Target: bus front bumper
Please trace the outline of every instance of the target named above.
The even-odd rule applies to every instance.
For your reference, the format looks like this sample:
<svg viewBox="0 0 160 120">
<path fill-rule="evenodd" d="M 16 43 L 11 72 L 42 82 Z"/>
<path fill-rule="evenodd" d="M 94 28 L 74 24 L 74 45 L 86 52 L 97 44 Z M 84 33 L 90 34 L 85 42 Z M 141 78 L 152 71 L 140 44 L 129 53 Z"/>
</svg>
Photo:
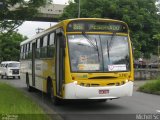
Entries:
<svg viewBox="0 0 160 120">
<path fill-rule="evenodd" d="M 65 86 L 65 94 L 64 99 L 114 99 L 125 96 L 132 96 L 133 88 L 133 81 L 130 81 L 120 86 L 111 86 L 95 87 L 88 87 L 77 85 L 76 82 L 67 84 Z"/>
</svg>

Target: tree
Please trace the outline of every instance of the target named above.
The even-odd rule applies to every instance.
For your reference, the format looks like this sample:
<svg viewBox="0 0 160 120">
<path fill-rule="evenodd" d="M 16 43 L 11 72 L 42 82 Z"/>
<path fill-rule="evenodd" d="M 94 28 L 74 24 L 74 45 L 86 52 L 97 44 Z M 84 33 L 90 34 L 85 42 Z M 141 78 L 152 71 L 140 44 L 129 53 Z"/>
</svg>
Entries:
<svg viewBox="0 0 160 120">
<path fill-rule="evenodd" d="M 28 38 L 26 37 L 25 37 L 20 34 L 16 32 L 12 32 L 9 36 L 5 36 L 5 38 L 1 33 L 0 38 L 1 38 L 0 41 L 0 61 L 16 60 L 17 61 L 19 60 L 20 52 L 20 42 L 21 42 L 26 39 Z M 2 36 L 4 37 L 1 37 Z"/>
<path fill-rule="evenodd" d="M 157 0 L 81 0 L 81 17 L 105 18 L 116 19 L 124 21 L 129 25 L 131 38 L 133 44 L 135 49 L 134 53 L 136 58 L 140 57 L 140 53 L 143 53 L 145 57 L 149 57 L 151 53 L 155 54 L 156 53 L 155 49 L 154 49 L 157 43 L 152 37 L 160 31 L 160 24 L 159 17 L 160 17 L 157 13 L 158 9 L 155 3 L 156 3 Z M 60 19 L 72 18 L 77 17 L 78 13 L 78 1 L 75 1 L 75 3 L 71 2 L 65 9 L 63 14 Z"/>
<path fill-rule="evenodd" d="M 50 0 L 11 0 L 0 0 L 1 3 L 0 8 L 0 61 L 3 60 L 19 60 L 19 52 L 20 48 L 19 46 L 20 42 L 27 38 L 25 37 L 24 37 L 16 32 L 14 30 L 18 27 L 28 18 L 32 18 L 38 14 L 38 8 L 52 1 Z"/>
<path fill-rule="evenodd" d="M 160 33 L 155 35 L 154 34 L 153 38 L 157 43 L 157 55 L 160 56 Z M 155 49 L 156 51 L 156 48 Z"/>
<path fill-rule="evenodd" d="M 21 25 L 25 19 L 26 20 L 28 18 L 32 18 L 36 15 L 38 14 L 38 9 L 36 8 L 40 8 L 39 7 L 44 5 L 49 2 L 51 1 L 49 0 L 26 0 L 28 1 L 24 0 L 2 0 L 3 4 L 3 6 L 1 6 L 0 15 L 0 32 L 1 34 L 6 33 L 12 31 Z M 9 19 L 11 20 L 8 20 Z"/>
</svg>

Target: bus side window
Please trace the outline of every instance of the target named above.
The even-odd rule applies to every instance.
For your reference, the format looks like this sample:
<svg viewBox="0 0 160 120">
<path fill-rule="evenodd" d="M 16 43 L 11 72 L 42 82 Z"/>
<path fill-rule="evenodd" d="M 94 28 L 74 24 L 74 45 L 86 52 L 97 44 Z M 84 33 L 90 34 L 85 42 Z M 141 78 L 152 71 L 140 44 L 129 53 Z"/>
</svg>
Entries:
<svg viewBox="0 0 160 120">
<path fill-rule="evenodd" d="M 28 50 L 27 46 L 28 48 L 28 44 L 26 44 L 25 47 L 25 59 L 29 58 L 28 57 L 27 48 Z"/>
<path fill-rule="evenodd" d="M 29 43 L 28 56 L 29 59 L 33 58 L 32 57 L 32 43 Z"/>
<path fill-rule="evenodd" d="M 48 39 L 48 43 L 47 56 L 51 58 L 52 57 L 54 56 L 55 52 L 55 46 L 54 45 L 55 41 L 54 43 L 55 37 L 55 33 L 53 32 L 48 35 L 49 36 Z"/>
<path fill-rule="evenodd" d="M 41 38 L 41 53 L 40 51 L 41 55 L 41 58 L 46 58 L 47 56 L 47 46 L 48 36 L 47 35 Z"/>
<path fill-rule="evenodd" d="M 26 46 L 26 53 L 25 58 L 28 59 L 28 53 L 29 47 L 29 43 L 27 43 Z"/>
<path fill-rule="evenodd" d="M 23 49 L 23 59 L 26 59 L 26 44 L 24 44 Z"/>
<path fill-rule="evenodd" d="M 36 58 L 40 58 L 40 39 L 37 39 L 36 42 Z"/>
<path fill-rule="evenodd" d="M 23 45 L 21 47 L 20 58 L 22 61 L 23 57 Z"/>
</svg>

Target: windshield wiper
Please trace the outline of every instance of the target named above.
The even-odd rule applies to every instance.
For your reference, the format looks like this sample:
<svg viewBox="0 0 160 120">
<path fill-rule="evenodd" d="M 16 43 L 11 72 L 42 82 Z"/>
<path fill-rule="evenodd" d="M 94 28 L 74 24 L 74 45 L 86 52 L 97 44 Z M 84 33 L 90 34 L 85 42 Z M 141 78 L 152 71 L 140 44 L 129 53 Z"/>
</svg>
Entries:
<svg viewBox="0 0 160 120">
<path fill-rule="evenodd" d="M 109 64 L 110 62 L 110 54 L 111 44 L 113 40 L 114 36 L 115 38 L 116 33 L 114 31 L 111 37 L 110 41 L 109 43 L 107 39 L 107 49 Z"/>
<path fill-rule="evenodd" d="M 100 64 L 100 56 L 99 52 L 98 45 L 96 38 L 94 39 L 96 44 L 97 45 L 94 44 L 88 35 L 84 32 L 82 32 L 82 34 L 93 47 L 97 52 L 98 54 L 98 60 Z"/>
<path fill-rule="evenodd" d="M 93 47 L 97 50 L 98 48 L 90 39 L 88 35 L 84 32 L 82 32 L 82 34 L 92 46 Z"/>
<path fill-rule="evenodd" d="M 97 49 L 98 55 L 98 60 L 100 64 L 100 56 L 99 52 L 98 45 L 96 38 L 95 37 L 95 41 Z"/>
</svg>

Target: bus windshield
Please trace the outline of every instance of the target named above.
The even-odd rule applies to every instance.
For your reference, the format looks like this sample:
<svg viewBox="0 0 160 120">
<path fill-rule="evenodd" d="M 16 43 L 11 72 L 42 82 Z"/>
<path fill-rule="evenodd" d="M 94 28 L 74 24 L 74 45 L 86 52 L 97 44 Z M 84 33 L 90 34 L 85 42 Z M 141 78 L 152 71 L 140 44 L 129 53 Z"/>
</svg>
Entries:
<svg viewBox="0 0 160 120">
<path fill-rule="evenodd" d="M 108 34 L 102 35 L 92 35 L 84 33 L 86 34 L 84 35 L 85 34 L 69 35 L 68 36 L 69 49 L 70 59 L 71 71 L 74 72 L 107 72 L 118 71 L 116 72 L 123 71 L 129 71 L 130 69 L 130 62 L 129 49 L 128 36 L 120 36 L 115 34 L 107 35 Z"/>
<path fill-rule="evenodd" d="M 10 63 L 9 62 L 8 67 L 20 67 L 20 63 Z"/>
</svg>

